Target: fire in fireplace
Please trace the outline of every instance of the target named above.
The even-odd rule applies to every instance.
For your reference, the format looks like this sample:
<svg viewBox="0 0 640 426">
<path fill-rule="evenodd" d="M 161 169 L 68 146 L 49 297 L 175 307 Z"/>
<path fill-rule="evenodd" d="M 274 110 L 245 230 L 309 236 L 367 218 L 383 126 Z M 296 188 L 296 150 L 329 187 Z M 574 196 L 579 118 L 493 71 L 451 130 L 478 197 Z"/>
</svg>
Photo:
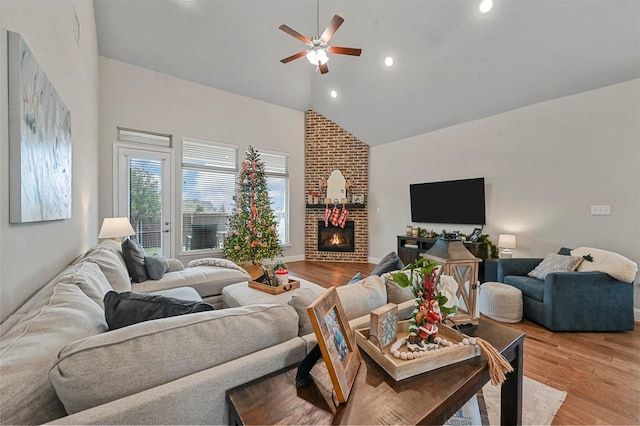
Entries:
<svg viewBox="0 0 640 426">
<path fill-rule="evenodd" d="M 355 242 L 354 221 L 346 221 L 344 228 L 334 226 L 330 224 L 327 228 L 324 221 L 318 221 L 318 236 L 317 243 L 318 251 L 341 252 L 355 252 Z"/>
</svg>

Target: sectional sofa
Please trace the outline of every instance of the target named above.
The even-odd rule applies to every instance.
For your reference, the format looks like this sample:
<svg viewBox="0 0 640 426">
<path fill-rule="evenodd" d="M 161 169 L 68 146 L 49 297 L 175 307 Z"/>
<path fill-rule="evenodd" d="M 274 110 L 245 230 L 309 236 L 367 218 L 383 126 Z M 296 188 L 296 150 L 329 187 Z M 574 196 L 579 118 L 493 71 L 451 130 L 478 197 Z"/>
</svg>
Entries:
<svg viewBox="0 0 640 426">
<path fill-rule="evenodd" d="M 104 297 L 109 291 L 126 292 L 132 289 L 119 245 L 106 241 L 87 251 L 47 284 L 21 308 L 3 323 L 0 347 L 0 423 L 8 424 L 227 424 L 228 408 L 225 401 L 226 390 L 301 361 L 316 343 L 305 308 L 323 289 L 309 281 L 285 303 L 253 304 L 146 321 L 110 331 L 105 318 Z M 390 298 L 385 279 L 373 276 L 340 288 L 339 294 L 353 329 L 368 326 L 370 309 L 386 304 Z M 185 271 L 171 271 L 174 288 L 158 283 L 145 282 L 144 291 L 159 290 L 161 294 L 201 301 L 202 295 L 188 287 L 180 287 L 181 283 L 199 284 L 198 280 L 179 280 L 180 273 L 187 278 L 194 272 L 186 267 Z M 223 269 L 220 282 L 246 282 L 247 278 L 243 271 L 231 272 Z M 215 276 L 218 266 L 200 265 L 202 275 Z M 414 302 L 408 299 L 401 307 L 407 312 Z M 215 278 L 210 277 L 206 289 L 215 285 Z"/>
</svg>

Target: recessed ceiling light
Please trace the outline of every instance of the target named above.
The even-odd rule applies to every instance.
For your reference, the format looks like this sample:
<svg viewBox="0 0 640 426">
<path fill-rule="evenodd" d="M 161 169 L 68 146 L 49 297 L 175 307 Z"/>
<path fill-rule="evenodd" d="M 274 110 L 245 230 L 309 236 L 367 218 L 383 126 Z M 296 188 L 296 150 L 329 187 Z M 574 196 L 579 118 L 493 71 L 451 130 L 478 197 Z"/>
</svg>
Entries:
<svg viewBox="0 0 640 426">
<path fill-rule="evenodd" d="M 331 90 L 330 95 L 333 98 L 337 98 L 338 95 L 336 90 Z"/>
<path fill-rule="evenodd" d="M 391 67 L 394 63 L 394 59 L 390 56 L 387 56 L 384 60 L 384 62 L 387 67 Z"/>
<path fill-rule="evenodd" d="M 488 13 L 493 7 L 493 0 L 482 0 L 479 5 L 479 11 L 484 14 Z"/>
</svg>

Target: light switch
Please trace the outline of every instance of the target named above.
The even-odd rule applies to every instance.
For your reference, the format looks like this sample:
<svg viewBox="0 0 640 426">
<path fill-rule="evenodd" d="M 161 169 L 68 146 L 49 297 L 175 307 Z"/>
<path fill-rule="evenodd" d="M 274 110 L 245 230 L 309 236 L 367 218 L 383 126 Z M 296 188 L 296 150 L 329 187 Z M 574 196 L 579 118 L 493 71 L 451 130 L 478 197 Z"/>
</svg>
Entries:
<svg viewBox="0 0 640 426">
<path fill-rule="evenodd" d="M 591 215 L 611 215 L 611 206 L 609 205 L 591 205 Z"/>
</svg>

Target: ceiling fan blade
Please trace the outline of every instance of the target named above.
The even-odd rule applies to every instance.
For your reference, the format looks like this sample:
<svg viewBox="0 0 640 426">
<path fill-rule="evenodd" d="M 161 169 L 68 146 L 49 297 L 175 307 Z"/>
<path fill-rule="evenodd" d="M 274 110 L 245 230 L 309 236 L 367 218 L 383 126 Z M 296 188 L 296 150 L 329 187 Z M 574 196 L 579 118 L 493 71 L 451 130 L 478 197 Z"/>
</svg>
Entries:
<svg viewBox="0 0 640 426">
<path fill-rule="evenodd" d="M 318 67 L 322 75 L 328 72 L 328 67 L 326 63 L 324 64 L 320 64 L 322 63 L 318 62 Z"/>
<path fill-rule="evenodd" d="M 347 55 L 360 56 L 362 52 L 362 49 L 357 48 L 339 47 L 333 46 L 331 46 L 327 48 L 328 53 L 342 54 Z"/>
<path fill-rule="evenodd" d="M 281 60 L 282 63 L 285 64 L 306 55 L 307 51 L 302 51 L 295 54 Z"/>
<path fill-rule="evenodd" d="M 284 24 L 280 26 L 279 25 L 279 29 L 288 34 L 294 37 L 302 42 L 306 44 L 312 44 L 312 41 L 308 38 L 301 34 Z"/>
<path fill-rule="evenodd" d="M 344 21 L 344 19 L 338 15 L 334 15 L 334 16 L 327 27 L 324 31 L 320 38 L 323 43 L 327 44 Z"/>
</svg>

